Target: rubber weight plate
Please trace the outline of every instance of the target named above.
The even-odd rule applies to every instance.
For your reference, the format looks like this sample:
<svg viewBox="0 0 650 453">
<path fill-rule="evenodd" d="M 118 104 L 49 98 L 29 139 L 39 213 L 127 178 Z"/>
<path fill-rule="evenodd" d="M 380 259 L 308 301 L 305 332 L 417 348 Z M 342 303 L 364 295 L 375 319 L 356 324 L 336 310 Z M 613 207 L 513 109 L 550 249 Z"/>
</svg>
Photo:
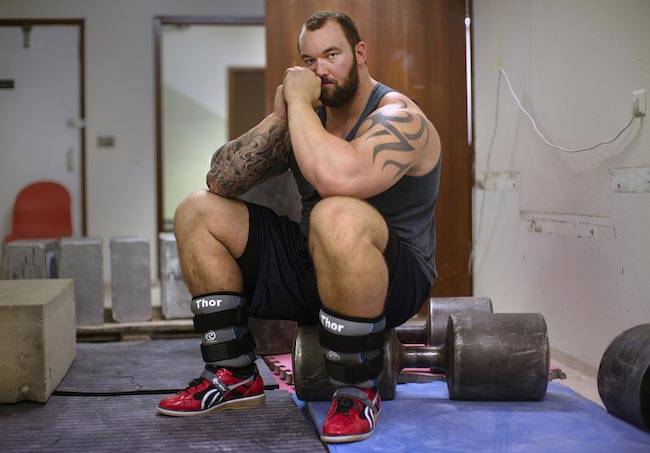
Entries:
<svg viewBox="0 0 650 453">
<path fill-rule="evenodd" d="M 650 431 L 650 324 L 643 324 L 624 331 L 613 340 L 604 353 L 599 368 L 597 382 L 600 396 L 605 406 L 610 413 L 646 431 Z"/>
</svg>

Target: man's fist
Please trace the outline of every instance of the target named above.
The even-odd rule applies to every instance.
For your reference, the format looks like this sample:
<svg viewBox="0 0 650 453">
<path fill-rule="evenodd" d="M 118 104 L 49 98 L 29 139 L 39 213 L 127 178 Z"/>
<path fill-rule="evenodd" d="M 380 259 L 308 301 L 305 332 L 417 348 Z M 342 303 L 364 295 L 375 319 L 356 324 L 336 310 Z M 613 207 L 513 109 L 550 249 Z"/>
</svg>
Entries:
<svg viewBox="0 0 650 453">
<path fill-rule="evenodd" d="M 312 71 L 306 68 L 298 66 L 288 68 L 285 72 L 283 82 L 283 95 L 287 105 L 296 102 L 303 102 L 308 103 L 315 108 L 319 105 L 319 100 L 321 92 L 321 79 Z"/>
</svg>

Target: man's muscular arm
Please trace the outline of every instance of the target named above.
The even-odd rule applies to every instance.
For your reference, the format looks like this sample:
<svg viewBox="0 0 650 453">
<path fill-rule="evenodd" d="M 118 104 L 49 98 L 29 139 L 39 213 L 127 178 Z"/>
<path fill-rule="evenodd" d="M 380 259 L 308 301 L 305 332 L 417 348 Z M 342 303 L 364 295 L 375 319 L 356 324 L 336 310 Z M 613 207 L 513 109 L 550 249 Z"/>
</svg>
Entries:
<svg viewBox="0 0 650 453">
<path fill-rule="evenodd" d="M 206 181 L 210 192 L 229 198 L 238 197 L 254 186 L 273 176 L 281 174 L 288 169 L 288 159 L 290 148 L 290 140 L 287 122 L 273 114 L 266 118 L 258 125 L 238 138 L 229 142 L 216 151 L 211 160 L 211 167 L 206 177 Z"/>
<path fill-rule="evenodd" d="M 314 109 L 313 102 L 318 99 L 319 79 L 315 74 L 305 68 L 290 68 L 285 74 L 284 83 L 289 115 L 289 125 L 294 155 L 303 175 L 316 189 L 322 197 L 341 195 L 367 199 L 388 189 L 404 175 L 420 176 L 429 172 L 438 161 L 440 153 L 439 137 L 433 126 L 413 101 L 398 93 L 390 93 L 385 95 L 379 108 L 369 115 L 360 127 L 355 138 L 349 142 L 328 132 L 323 126 Z"/>
</svg>

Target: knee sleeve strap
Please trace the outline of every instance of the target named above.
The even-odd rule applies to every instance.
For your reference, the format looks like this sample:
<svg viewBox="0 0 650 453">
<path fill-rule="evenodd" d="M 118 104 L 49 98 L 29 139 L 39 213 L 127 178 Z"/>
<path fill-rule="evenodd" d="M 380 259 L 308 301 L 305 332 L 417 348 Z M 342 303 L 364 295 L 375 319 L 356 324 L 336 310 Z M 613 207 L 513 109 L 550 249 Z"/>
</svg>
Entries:
<svg viewBox="0 0 650 453">
<path fill-rule="evenodd" d="M 367 320 L 355 318 L 350 318 L 322 309 L 320 313 L 320 341 L 325 350 L 325 365 L 331 381 L 336 385 L 345 384 L 354 384 L 360 386 L 372 386 L 383 370 L 383 351 L 385 327 L 385 317 Z"/>
<path fill-rule="evenodd" d="M 247 322 L 247 316 L 246 301 L 243 297 L 233 294 L 212 294 L 193 298 L 191 307 L 194 314 L 194 328 L 197 333 L 203 333 L 218 329 L 229 328 L 235 325 L 245 325 Z"/>
</svg>

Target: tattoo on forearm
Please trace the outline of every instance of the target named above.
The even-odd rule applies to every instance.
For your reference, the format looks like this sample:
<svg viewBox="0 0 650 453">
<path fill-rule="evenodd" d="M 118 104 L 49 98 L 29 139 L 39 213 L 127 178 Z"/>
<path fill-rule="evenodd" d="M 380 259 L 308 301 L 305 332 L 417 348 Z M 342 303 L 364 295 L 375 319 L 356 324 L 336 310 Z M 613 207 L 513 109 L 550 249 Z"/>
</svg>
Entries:
<svg viewBox="0 0 650 453">
<path fill-rule="evenodd" d="M 211 160 L 211 168 L 206 177 L 208 187 L 211 192 L 227 197 L 238 197 L 254 186 L 273 176 L 278 175 L 287 170 L 290 145 L 290 140 L 288 128 L 272 125 L 268 130 L 260 131 L 253 129 L 236 139 L 226 144 L 216 151 Z"/>
<path fill-rule="evenodd" d="M 398 141 L 392 141 L 376 145 L 373 150 L 373 165 L 379 154 L 384 151 L 411 152 L 416 151 L 411 142 L 419 139 L 426 133 L 426 140 L 423 146 L 428 142 L 430 133 L 427 119 L 421 114 L 414 115 L 407 112 L 405 116 L 389 116 L 381 112 L 377 112 L 368 118 L 371 122 L 368 130 L 377 125 L 383 128 L 366 137 L 366 140 L 376 137 L 383 136 L 393 136 Z M 397 168 L 397 172 L 395 176 L 396 178 L 406 171 L 413 160 L 403 162 L 392 159 L 387 159 L 382 166 L 382 171 L 389 166 L 393 166 Z M 394 123 L 413 123 L 416 117 L 420 119 L 420 124 L 419 128 L 415 133 L 411 134 L 398 130 Z M 406 103 L 402 101 L 403 105 L 402 108 L 406 108 Z"/>
</svg>

